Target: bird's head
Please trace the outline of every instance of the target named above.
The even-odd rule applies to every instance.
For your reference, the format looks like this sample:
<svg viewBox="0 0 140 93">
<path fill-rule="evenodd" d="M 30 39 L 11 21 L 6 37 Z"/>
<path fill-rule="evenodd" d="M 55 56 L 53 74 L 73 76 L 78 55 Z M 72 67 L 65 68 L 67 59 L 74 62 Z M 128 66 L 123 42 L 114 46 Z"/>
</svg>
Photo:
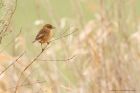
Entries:
<svg viewBox="0 0 140 93">
<path fill-rule="evenodd" d="M 50 24 L 45 24 L 43 28 L 44 28 L 51 29 L 49 30 L 56 28 Z"/>
</svg>

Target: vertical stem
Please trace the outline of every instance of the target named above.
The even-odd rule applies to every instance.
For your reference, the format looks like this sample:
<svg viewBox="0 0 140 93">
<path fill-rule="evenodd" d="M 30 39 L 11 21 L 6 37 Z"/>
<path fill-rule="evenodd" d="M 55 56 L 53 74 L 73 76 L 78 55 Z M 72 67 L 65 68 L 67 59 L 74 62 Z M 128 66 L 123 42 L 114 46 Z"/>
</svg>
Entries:
<svg viewBox="0 0 140 93">
<path fill-rule="evenodd" d="M 108 93 L 109 93 L 108 81 L 107 70 L 107 64 L 106 66 L 107 63 L 105 61 L 105 57 L 104 59 L 105 55 L 105 51 L 104 48 L 105 50 L 104 43 L 103 41 L 103 45 L 102 49 L 103 51 L 102 52 L 103 56 L 102 57 L 102 62 L 101 60 L 102 64 L 103 69 L 102 67 L 102 73 L 105 80 L 106 85 L 105 87 L 106 89 L 104 90 Z M 104 20 L 106 16 L 105 15 L 106 11 L 103 9 L 105 9 L 105 5 L 104 7 L 105 3 L 104 0 L 100 0 L 100 4 L 102 11 L 100 11 L 101 13 L 101 24 L 103 28 L 102 29 L 103 32 L 105 32 L 104 26 L 105 28 Z"/>
</svg>

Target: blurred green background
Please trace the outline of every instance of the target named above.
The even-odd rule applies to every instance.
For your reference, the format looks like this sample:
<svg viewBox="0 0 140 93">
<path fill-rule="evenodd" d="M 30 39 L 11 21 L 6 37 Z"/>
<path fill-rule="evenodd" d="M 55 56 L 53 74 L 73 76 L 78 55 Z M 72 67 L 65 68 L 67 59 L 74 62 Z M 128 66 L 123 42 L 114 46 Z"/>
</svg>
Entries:
<svg viewBox="0 0 140 93">
<path fill-rule="evenodd" d="M 8 34 L 2 39 L 0 56 L 1 68 L 2 70 L 6 68 L 11 62 L 15 62 L 9 70 L 5 71 L 5 74 L 0 81 L 0 93 L 11 93 L 16 88 L 10 88 L 16 86 L 18 82 L 20 74 L 41 51 L 41 47 L 39 43 L 32 44 L 32 42 L 35 38 L 37 33 L 41 29 L 44 24 L 49 23 L 55 26 L 54 35 L 53 39 L 64 36 L 72 32 L 76 32 L 66 37 L 62 38 L 51 43 L 49 48 L 38 58 L 35 61 L 24 73 L 20 81 L 21 87 L 18 88 L 18 93 L 74 93 L 116 93 L 116 91 L 111 90 L 120 90 L 117 93 L 140 92 L 139 68 L 140 64 L 140 45 L 139 30 L 140 0 L 18 0 L 16 10 L 12 18 L 12 20 L 7 31 Z M 16 60 L 20 54 L 24 52 L 25 50 L 25 54 L 18 61 Z M 46 81 L 42 83 L 35 83 L 38 81 Z M 72 57 L 74 57 L 70 60 L 67 60 Z M 42 60 L 49 60 L 47 61 L 40 61 Z"/>
</svg>

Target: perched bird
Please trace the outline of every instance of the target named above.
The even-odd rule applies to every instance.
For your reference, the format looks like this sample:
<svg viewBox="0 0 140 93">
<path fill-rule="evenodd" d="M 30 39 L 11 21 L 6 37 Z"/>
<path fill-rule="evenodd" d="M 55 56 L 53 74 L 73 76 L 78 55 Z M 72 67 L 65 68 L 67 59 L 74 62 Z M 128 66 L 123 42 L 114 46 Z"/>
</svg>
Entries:
<svg viewBox="0 0 140 93">
<path fill-rule="evenodd" d="M 33 42 L 33 43 L 37 41 L 41 44 L 41 48 L 42 46 L 42 44 L 47 43 L 48 45 L 52 36 L 52 29 L 56 28 L 50 24 L 45 24 L 41 30 L 40 30 L 35 39 Z M 43 51 L 43 48 L 42 49 Z"/>
</svg>

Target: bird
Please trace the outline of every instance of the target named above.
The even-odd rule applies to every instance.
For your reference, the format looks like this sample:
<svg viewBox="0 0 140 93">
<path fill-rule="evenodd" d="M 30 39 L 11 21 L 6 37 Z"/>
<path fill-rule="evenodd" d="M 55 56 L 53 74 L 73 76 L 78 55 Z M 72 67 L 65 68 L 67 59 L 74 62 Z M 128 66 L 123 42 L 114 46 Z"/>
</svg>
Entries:
<svg viewBox="0 0 140 93">
<path fill-rule="evenodd" d="M 42 28 L 38 33 L 36 36 L 35 40 L 33 42 L 34 44 L 37 40 L 41 45 L 42 48 L 42 44 L 46 44 L 45 43 L 49 44 L 50 42 L 51 37 L 52 39 L 53 32 L 52 34 L 52 29 L 56 28 L 50 24 L 45 24 Z M 42 50 L 43 52 L 43 47 Z"/>
</svg>

